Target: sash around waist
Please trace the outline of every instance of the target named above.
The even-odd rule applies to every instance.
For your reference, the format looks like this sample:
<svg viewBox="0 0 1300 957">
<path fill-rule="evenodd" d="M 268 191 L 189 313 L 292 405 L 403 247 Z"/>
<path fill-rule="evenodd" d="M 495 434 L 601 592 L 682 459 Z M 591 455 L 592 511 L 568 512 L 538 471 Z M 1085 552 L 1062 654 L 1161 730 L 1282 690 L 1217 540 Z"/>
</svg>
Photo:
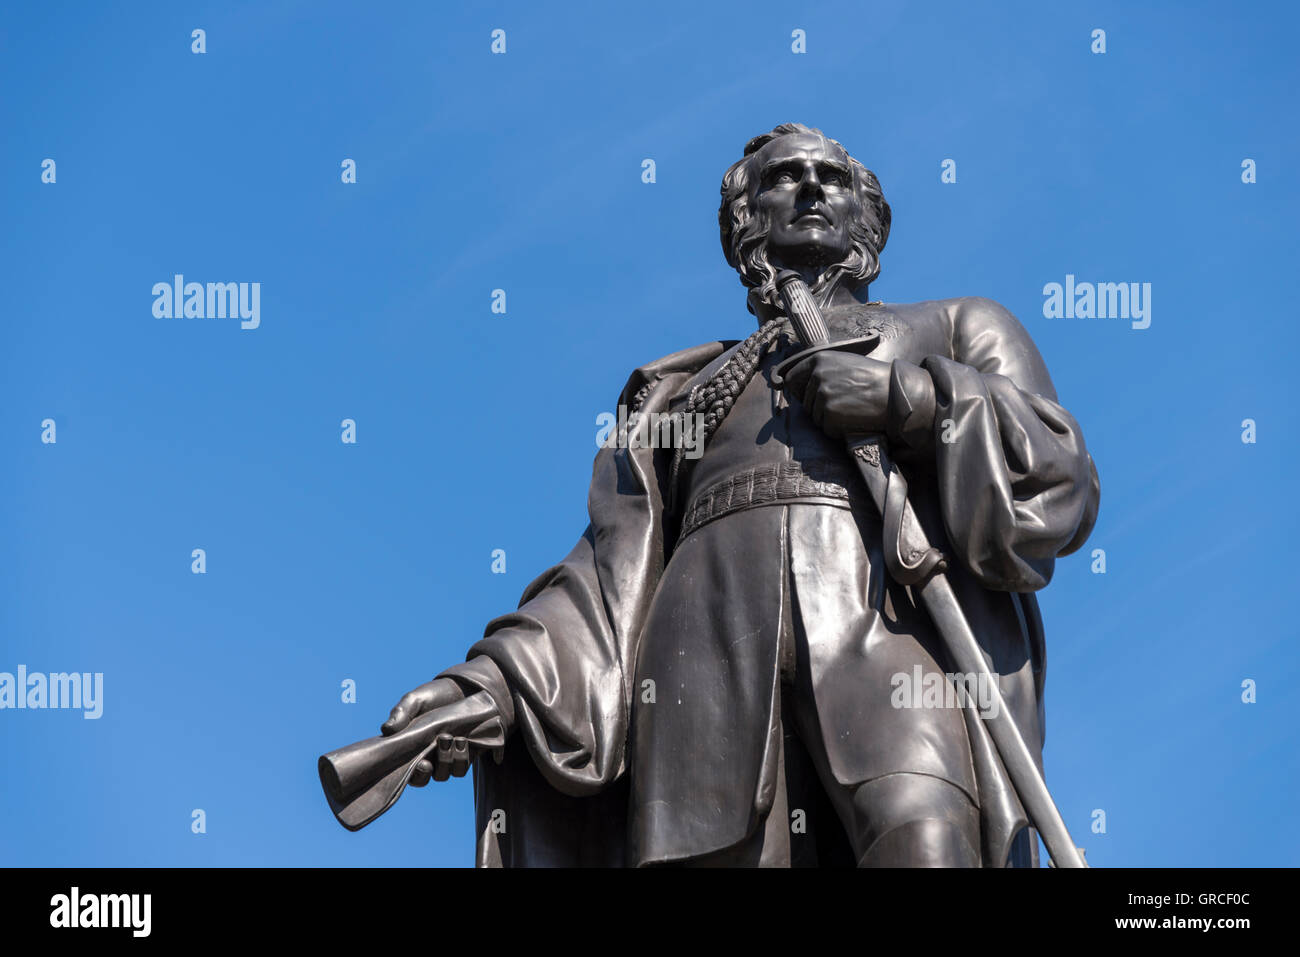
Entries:
<svg viewBox="0 0 1300 957">
<path fill-rule="evenodd" d="M 833 499 L 844 503 L 844 507 L 851 507 L 852 500 L 857 499 L 862 482 L 852 463 L 828 459 L 813 459 L 802 462 L 792 461 L 761 466 L 743 471 L 715 483 L 693 496 L 683 515 L 679 541 L 702 526 L 722 516 L 754 507 L 809 498 Z"/>
</svg>

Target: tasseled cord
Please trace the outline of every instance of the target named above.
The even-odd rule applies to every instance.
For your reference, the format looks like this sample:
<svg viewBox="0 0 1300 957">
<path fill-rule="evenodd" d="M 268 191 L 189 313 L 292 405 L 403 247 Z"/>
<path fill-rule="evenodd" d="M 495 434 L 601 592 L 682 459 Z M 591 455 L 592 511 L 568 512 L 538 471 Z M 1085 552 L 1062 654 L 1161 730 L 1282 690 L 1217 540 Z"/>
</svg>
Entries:
<svg viewBox="0 0 1300 957">
<path fill-rule="evenodd" d="M 705 382 L 692 389 L 685 412 L 688 417 L 703 412 L 703 430 L 700 440 L 700 449 L 706 447 L 708 440 L 718 429 L 738 398 L 749 384 L 756 372 L 764 355 L 777 339 L 787 321 L 779 316 L 768 320 L 746 339 L 725 363 Z M 669 479 L 670 511 L 675 511 L 679 492 L 679 478 L 685 454 L 685 443 L 681 443 L 675 450 Z"/>
</svg>

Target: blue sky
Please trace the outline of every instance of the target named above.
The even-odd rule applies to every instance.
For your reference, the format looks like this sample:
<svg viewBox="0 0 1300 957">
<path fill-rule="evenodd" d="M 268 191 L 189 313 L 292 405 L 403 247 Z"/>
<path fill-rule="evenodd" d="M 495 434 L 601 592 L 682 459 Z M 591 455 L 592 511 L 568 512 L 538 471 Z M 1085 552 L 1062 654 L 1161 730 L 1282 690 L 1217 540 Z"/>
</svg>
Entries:
<svg viewBox="0 0 1300 957">
<path fill-rule="evenodd" d="M 1094 537 L 1040 596 L 1048 633 L 1047 776 L 1067 822 L 1094 865 L 1299 865 L 1296 618 L 1296 318 L 1289 302 L 1296 247 L 1295 7 L 1287 4 L 816 4 L 577 5 L 257 3 L 7 4 L 2 17 L 0 195 L 7 314 L 0 351 L 0 670 L 104 672 L 104 717 L 61 711 L 0 711 L 0 863 L 31 865 L 470 865 L 473 795 L 468 777 L 412 793 L 363 833 L 343 832 L 324 805 L 314 767 L 317 754 L 374 733 L 400 694 L 454 662 L 582 532 L 598 412 L 610 410 L 631 368 L 691 344 L 749 333 L 742 288 L 719 251 L 716 222 L 719 179 L 750 137 L 792 119 L 822 128 L 878 173 L 895 220 L 873 295 L 891 302 L 983 294 L 1008 306 L 1030 330 L 1101 471 L 1102 505 Z M 151 287 L 179 272 L 192 280 L 261 282 L 261 325 L 154 318 Z M 1065 279 L 1152 283 L 1152 322 L 1043 318 L 1043 287 Z M 207 550 L 207 574 L 190 574 L 192 548 Z M 1090 572 L 1091 548 L 1106 549 L 1107 573 Z M 506 30 L 507 54 L 490 54 L 492 29 Z M 357 421 L 357 444 L 339 441 L 343 418 Z M 193 808 L 207 812 L 207 834 L 190 833 Z M 507 550 L 507 574 L 490 572 L 494 548 Z M 357 161 L 357 183 L 339 182 L 344 158 Z M 495 288 L 507 290 L 507 314 L 489 311 Z M 807 54 L 790 52 L 793 29 L 806 30 Z M 57 444 L 40 442 L 43 419 L 56 420 Z M 339 701 L 345 678 L 357 682 L 357 704 Z M 1240 181 L 1244 158 L 1257 162 L 1258 183 Z M 1257 703 L 1241 702 L 1242 680 L 1257 681 Z M 206 54 L 190 52 L 194 28 L 206 30 Z M 1093 809 L 1106 811 L 1106 834 L 1090 832 Z M 1106 53 L 1090 52 L 1093 29 L 1106 30 Z M 1257 421 L 1257 442 L 1241 442 L 1243 419 Z M 56 160 L 56 183 L 41 183 L 43 159 Z M 939 181 L 947 158 L 957 161 L 957 183 Z M 656 161 L 657 182 L 640 181 L 644 158 Z"/>
</svg>

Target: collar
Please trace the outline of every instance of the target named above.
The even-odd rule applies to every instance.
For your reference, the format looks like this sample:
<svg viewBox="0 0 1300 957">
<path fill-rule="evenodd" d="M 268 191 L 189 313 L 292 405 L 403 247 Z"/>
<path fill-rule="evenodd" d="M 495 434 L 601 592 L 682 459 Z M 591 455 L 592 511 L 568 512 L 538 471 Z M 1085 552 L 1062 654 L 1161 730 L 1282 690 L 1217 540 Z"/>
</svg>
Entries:
<svg viewBox="0 0 1300 957">
<path fill-rule="evenodd" d="M 769 320 L 773 318 L 786 318 L 783 310 L 770 304 L 760 297 L 757 289 L 752 288 L 748 291 L 747 300 L 747 308 L 755 316 L 760 327 Z M 859 304 L 865 306 L 878 306 L 884 304 L 879 300 L 870 300 Z"/>
</svg>

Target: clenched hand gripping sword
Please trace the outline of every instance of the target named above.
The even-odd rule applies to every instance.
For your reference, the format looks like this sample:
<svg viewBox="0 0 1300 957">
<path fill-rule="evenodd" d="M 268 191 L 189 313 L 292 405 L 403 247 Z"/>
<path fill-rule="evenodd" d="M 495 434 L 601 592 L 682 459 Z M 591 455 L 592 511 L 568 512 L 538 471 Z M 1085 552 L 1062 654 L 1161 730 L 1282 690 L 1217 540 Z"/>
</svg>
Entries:
<svg viewBox="0 0 1300 957">
<path fill-rule="evenodd" d="M 990 708 L 977 712 L 988 729 L 1012 783 L 1034 827 L 1039 831 L 1056 867 L 1087 868 L 1081 852 L 1074 843 L 1003 697 L 996 679 L 990 675 L 983 653 L 945 574 L 946 562 L 941 552 L 931 546 L 906 497 L 907 481 L 888 458 L 884 437 L 877 434 L 846 435 L 847 448 L 858 467 L 881 514 L 886 565 L 895 581 L 911 586 L 932 619 L 955 667 L 991 690 Z M 805 349 L 779 365 L 773 383 L 779 383 L 786 372 L 814 353 L 842 345 L 831 342 L 826 324 L 806 282 L 795 272 L 787 269 L 777 276 L 777 286 L 794 330 Z M 857 353 L 874 346 L 875 335 L 855 340 Z"/>
</svg>

